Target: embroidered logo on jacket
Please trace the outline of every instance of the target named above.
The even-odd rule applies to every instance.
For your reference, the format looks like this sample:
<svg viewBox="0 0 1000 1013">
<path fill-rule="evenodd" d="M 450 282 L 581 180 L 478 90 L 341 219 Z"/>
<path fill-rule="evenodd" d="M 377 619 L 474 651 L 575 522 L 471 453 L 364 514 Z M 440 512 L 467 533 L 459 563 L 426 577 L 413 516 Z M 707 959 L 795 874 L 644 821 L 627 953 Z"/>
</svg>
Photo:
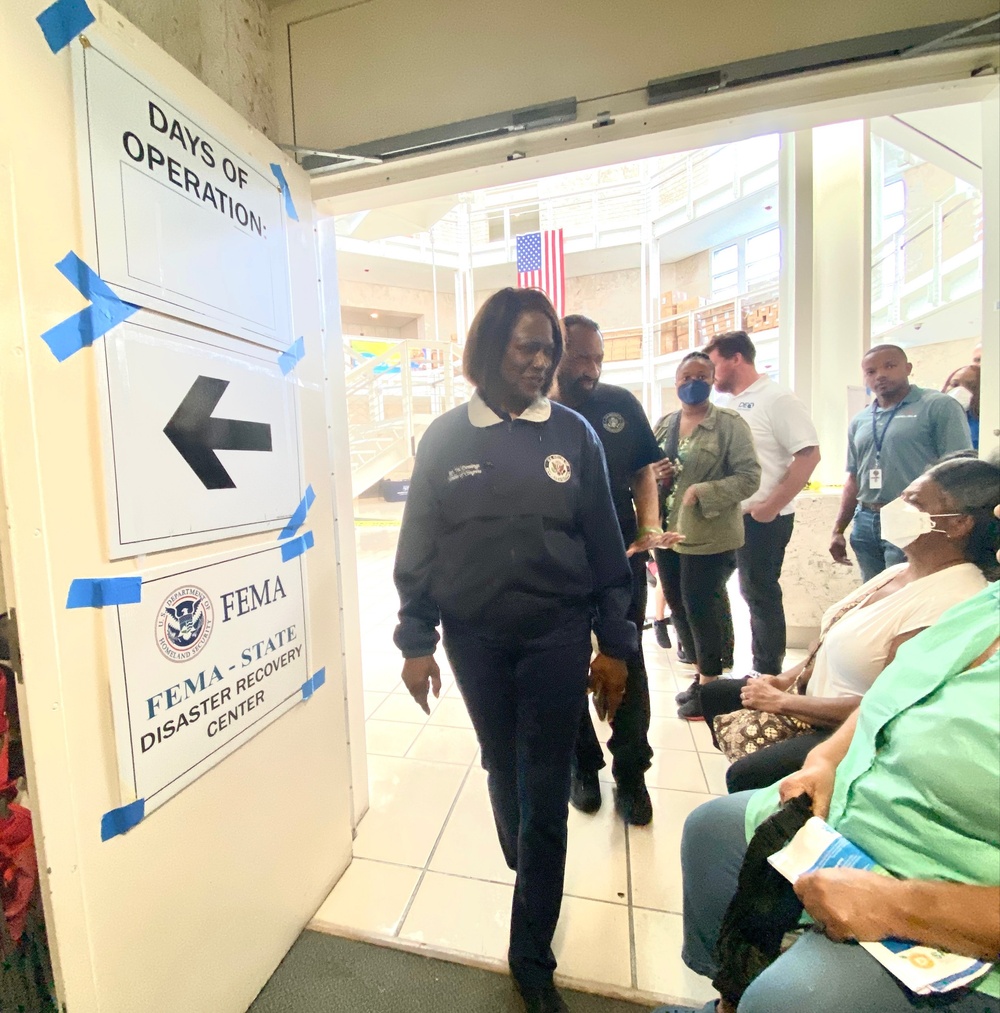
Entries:
<svg viewBox="0 0 1000 1013">
<path fill-rule="evenodd" d="M 460 479 L 479 475 L 483 472 L 479 463 L 472 463 L 471 464 L 461 465 L 450 470 L 448 474 L 448 481 L 451 482 Z"/>
<path fill-rule="evenodd" d="M 544 467 L 547 475 L 553 480 L 560 483 L 567 482 L 571 476 L 571 467 L 569 461 L 561 455 L 554 454 L 547 457 L 544 462 Z"/>
<path fill-rule="evenodd" d="M 607 414 L 603 417 L 602 422 L 604 429 L 610 433 L 615 434 L 620 433 L 625 427 L 625 419 L 620 413 L 612 412 Z"/>
</svg>

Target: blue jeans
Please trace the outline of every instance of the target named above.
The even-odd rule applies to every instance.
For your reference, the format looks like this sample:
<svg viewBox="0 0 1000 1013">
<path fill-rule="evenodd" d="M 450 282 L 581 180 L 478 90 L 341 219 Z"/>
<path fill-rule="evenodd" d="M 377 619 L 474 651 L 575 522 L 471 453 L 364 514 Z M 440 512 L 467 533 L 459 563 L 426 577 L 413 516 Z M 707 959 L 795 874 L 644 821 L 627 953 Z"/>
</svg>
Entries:
<svg viewBox="0 0 1000 1013">
<path fill-rule="evenodd" d="M 550 984 L 556 964 L 551 946 L 561 907 L 565 867 L 572 758 L 586 698 L 591 648 L 589 611 L 566 611 L 548 632 L 532 636 L 456 623 L 443 619 L 443 644 L 479 741 L 497 833 L 506 863 L 516 874 L 512 908 L 508 959 L 513 976 L 524 987 Z"/>
<path fill-rule="evenodd" d="M 1000 1002 L 989 996 L 961 990 L 956 993 L 923 998 L 908 991 L 868 953 L 854 943 L 837 943 L 812 930 L 802 936 L 749 986 L 738 1006 L 738 1013 L 910 1013 L 915 1010 L 946 1009 L 958 1013 L 1000 1013 Z M 733 897 L 746 848 L 745 813 L 752 792 L 743 792 L 708 801 L 690 814 L 684 825 L 681 849 L 683 885 L 684 941 L 682 955 L 685 963 L 697 973 L 713 978 L 717 971 L 713 952 L 725 911 Z"/>
<path fill-rule="evenodd" d="M 867 582 L 889 567 L 906 562 L 906 557 L 903 551 L 896 546 L 884 540 L 881 535 L 880 514 L 863 508 L 859 503 L 854 514 L 850 538 L 850 544 L 856 555 L 862 574 L 863 582 Z"/>
</svg>

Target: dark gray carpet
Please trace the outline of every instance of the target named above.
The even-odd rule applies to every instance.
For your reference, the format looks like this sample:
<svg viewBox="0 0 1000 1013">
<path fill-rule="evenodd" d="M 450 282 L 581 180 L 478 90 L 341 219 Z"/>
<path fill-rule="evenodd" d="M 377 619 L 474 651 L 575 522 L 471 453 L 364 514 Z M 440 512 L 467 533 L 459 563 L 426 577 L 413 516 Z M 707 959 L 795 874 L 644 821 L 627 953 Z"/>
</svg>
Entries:
<svg viewBox="0 0 1000 1013">
<path fill-rule="evenodd" d="M 251 1007 L 249 1013 L 454 1013 L 524 1013 L 509 976 L 311 931 L 303 932 Z M 643 1013 L 650 1007 L 564 990 L 564 995 L 572 1013 Z"/>
</svg>

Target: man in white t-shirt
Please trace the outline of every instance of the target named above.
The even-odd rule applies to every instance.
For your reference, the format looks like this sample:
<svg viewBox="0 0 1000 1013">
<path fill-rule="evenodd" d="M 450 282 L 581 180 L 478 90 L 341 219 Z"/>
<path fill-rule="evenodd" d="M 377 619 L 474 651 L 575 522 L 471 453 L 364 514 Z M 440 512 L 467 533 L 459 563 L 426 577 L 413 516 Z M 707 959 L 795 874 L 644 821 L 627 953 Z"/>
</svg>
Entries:
<svg viewBox="0 0 1000 1013">
<path fill-rule="evenodd" d="M 786 648 L 786 628 L 779 577 L 794 522 L 795 496 L 804 488 L 820 459 L 817 432 L 804 404 L 793 393 L 757 371 L 755 364 L 756 348 L 746 332 L 738 331 L 716 336 L 704 349 L 715 366 L 715 404 L 738 411 L 749 424 L 763 475 L 759 491 L 743 503 L 745 545 L 737 551 L 740 588 L 751 615 L 753 674 L 780 674 Z"/>
</svg>

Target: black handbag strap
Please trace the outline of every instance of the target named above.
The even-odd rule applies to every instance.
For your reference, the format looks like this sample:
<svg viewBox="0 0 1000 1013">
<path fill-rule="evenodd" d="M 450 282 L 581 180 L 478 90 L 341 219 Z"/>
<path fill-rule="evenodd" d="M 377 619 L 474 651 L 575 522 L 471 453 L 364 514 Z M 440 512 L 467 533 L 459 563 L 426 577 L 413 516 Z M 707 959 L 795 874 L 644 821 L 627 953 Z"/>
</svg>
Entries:
<svg viewBox="0 0 1000 1013">
<path fill-rule="evenodd" d="M 661 430 L 665 438 L 663 448 L 664 458 L 676 462 L 679 448 L 680 414 L 678 410 L 667 417 Z"/>
</svg>

